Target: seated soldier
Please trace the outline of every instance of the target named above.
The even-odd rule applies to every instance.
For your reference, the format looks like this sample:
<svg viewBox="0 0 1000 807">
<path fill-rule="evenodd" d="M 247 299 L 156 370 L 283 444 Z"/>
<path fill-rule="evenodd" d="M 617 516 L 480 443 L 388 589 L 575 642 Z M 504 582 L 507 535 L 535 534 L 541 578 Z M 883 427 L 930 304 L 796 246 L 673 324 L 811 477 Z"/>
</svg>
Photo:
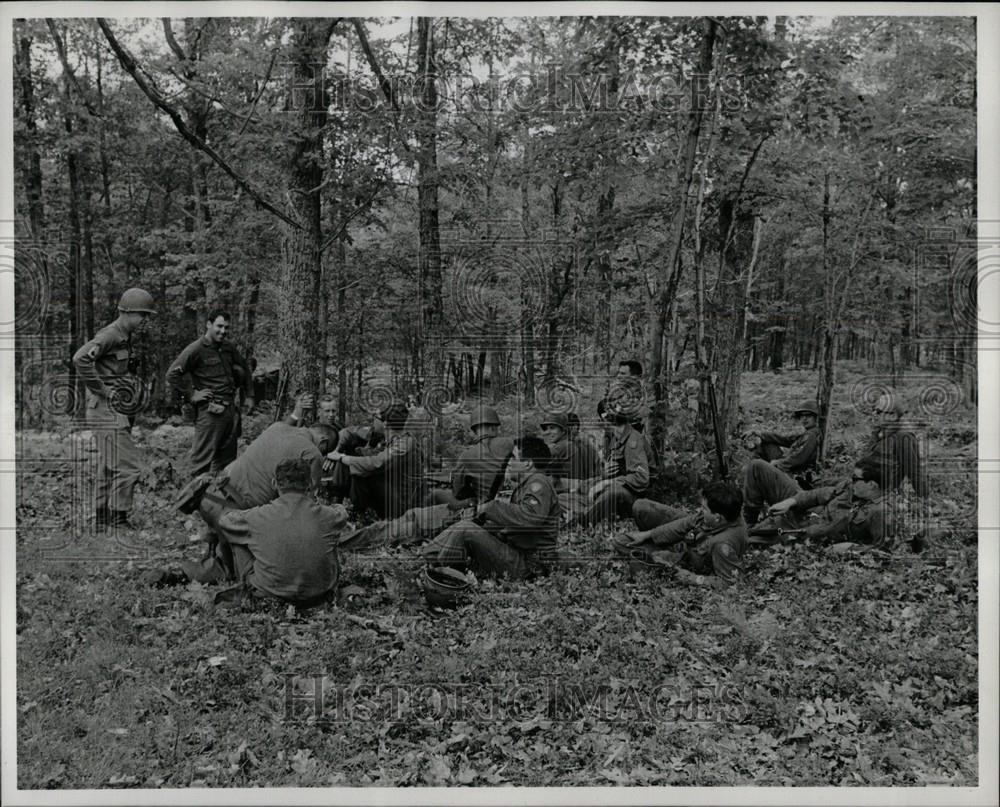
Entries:
<svg viewBox="0 0 1000 807">
<path fill-rule="evenodd" d="M 770 462 L 777 468 L 803 481 L 812 481 L 809 477 L 816 464 L 819 443 L 818 408 L 812 401 L 805 401 L 794 410 L 793 417 L 802 423 L 804 430 L 800 435 L 785 435 L 774 432 L 765 432 L 758 435 L 757 449 L 762 458 Z"/>
<path fill-rule="evenodd" d="M 635 502 L 640 530 L 613 539 L 612 544 L 616 552 L 627 555 L 637 552 L 649 556 L 657 562 L 680 566 L 700 576 L 715 574 L 718 580 L 730 585 L 738 582 L 742 572 L 742 559 L 747 545 L 747 528 L 741 516 L 742 495 L 735 486 L 722 482 L 713 482 L 702 488 L 701 509 L 695 514 L 683 515 L 681 511 L 644 499 Z M 685 578 L 697 584 L 709 583 L 703 578 Z"/>
<path fill-rule="evenodd" d="M 405 429 L 409 413 L 404 403 L 394 403 L 383 411 L 386 433 L 386 445 L 378 453 L 366 456 L 352 456 L 336 450 L 329 452 L 324 467 L 333 470 L 338 462 L 349 471 L 349 489 L 337 491 L 347 493 L 357 513 L 372 510 L 378 518 L 395 518 L 422 500 L 424 485 L 424 459 L 418 443 Z"/>
<path fill-rule="evenodd" d="M 337 536 L 348 515 L 342 506 L 329 507 L 318 504 L 308 492 L 311 483 L 309 464 L 303 459 L 284 459 L 275 468 L 274 484 L 279 492 L 278 497 L 267 504 L 244 510 L 230 510 L 221 516 L 218 522 L 220 541 L 213 571 L 217 579 L 239 580 L 255 592 L 300 605 L 315 604 L 335 592 L 339 574 Z M 205 583 L 212 575 L 195 565 L 189 575 Z"/>
<path fill-rule="evenodd" d="M 564 488 L 568 490 L 583 480 L 592 479 L 600 475 L 602 471 L 602 466 L 599 453 L 591 442 L 578 434 L 579 419 L 574 413 L 553 415 L 544 419 L 540 425 L 543 437 L 549 447 L 552 457 L 549 473 L 556 485 L 557 490 Z M 571 418 L 575 418 L 575 430 L 571 423 Z"/>
<path fill-rule="evenodd" d="M 647 490 L 650 478 L 648 458 L 642 435 L 632 427 L 631 422 L 634 418 L 634 411 L 627 400 L 613 396 L 607 402 L 602 417 L 605 429 L 604 454 L 605 469 L 602 477 L 583 481 L 576 489 L 588 497 L 589 507 L 571 518 L 570 524 L 589 525 L 631 516 L 633 502 Z"/>
<path fill-rule="evenodd" d="M 304 429 L 293 425 L 301 419 L 304 404 L 308 402 L 308 396 L 301 396 L 288 419 L 271 424 L 232 462 L 214 480 L 208 475 L 202 475 L 185 486 L 178 501 L 178 507 L 183 513 L 198 510 L 208 527 L 207 539 L 211 548 L 216 540 L 218 520 L 229 509 L 243 510 L 264 505 L 280 495 L 274 483 L 276 466 L 282 461 L 288 459 L 302 459 L 309 466 L 312 489 L 317 491 L 320 483 L 323 453 L 334 441 L 336 434 L 331 427 L 316 423 Z"/>
<path fill-rule="evenodd" d="M 446 528 L 420 551 L 430 565 L 443 565 L 463 569 L 471 563 L 476 574 L 484 577 L 503 576 L 518 579 L 547 572 L 556 548 L 559 517 L 559 503 L 552 483 L 544 470 L 550 458 L 548 448 L 539 437 L 525 436 L 516 441 L 512 457 L 507 465 L 506 477 L 514 487 L 509 503 L 495 500 L 479 504 L 474 517 Z"/>
<path fill-rule="evenodd" d="M 514 439 L 498 434 L 501 422 L 494 408 L 487 406 L 476 407 L 470 416 L 470 428 L 473 434 L 473 441 L 460 455 L 452 477 L 452 490 L 432 490 L 426 499 L 429 505 L 448 504 L 450 509 L 458 510 L 493 499 L 504 478 L 504 470 L 514 448 Z"/>
<path fill-rule="evenodd" d="M 825 543 L 848 542 L 866 545 L 887 551 L 891 550 L 895 531 L 892 515 L 884 500 L 886 485 L 884 467 L 869 457 L 858 462 L 850 479 L 845 479 L 836 485 L 795 492 L 771 505 L 769 517 L 751 529 L 751 534 L 765 534 L 779 529 L 801 531 L 804 537 L 824 539 Z M 803 526 L 806 514 L 811 508 L 819 518 L 818 522 Z"/>
<path fill-rule="evenodd" d="M 922 497 L 927 495 L 927 481 L 920 454 L 917 436 L 903 421 L 905 410 L 892 393 L 884 393 L 877 401 L 874 408 L 876 419 L 871 436 L 862 454 L 864 458 L 873 460 L 885 468 L 884 476 L 886 485 L 891 489 L 896 489 L 908 478 L 916 494 Z"/>
</svg>

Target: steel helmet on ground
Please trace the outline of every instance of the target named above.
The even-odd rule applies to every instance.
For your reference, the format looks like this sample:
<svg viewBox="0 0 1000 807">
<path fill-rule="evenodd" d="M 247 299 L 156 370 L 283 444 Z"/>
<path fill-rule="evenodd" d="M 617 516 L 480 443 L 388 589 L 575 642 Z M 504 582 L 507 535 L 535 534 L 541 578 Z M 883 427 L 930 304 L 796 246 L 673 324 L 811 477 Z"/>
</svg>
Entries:
<svg viewBox="0 0 1000 807">
<path fill-rule="evenodd" d="M 493 407 L 484 405 L 474 409 L 470 416 L 470 428 L 474 428 L 481 425 L 491 425 L 500 426 L 501 422 L 497 413 Z"/>
<path fill-rule="evenodd" d="M 150 314 L 155 314 L 153 297 L 147 292 L 140 288 L 130 288 L 122 293 L 117 307 L 121 311 L 129 313 L 134 312 L 142 312 Z"/>
<path fill-rule="evenodd" d="M 448 567 L 425 567 L 420 579 L 420 583 L 429 606 L 443 608 L 451 608 L 458 605 L 460 598 L 468 591 L 470 584 L 468 578 L 458 570 Z"/>
</svg>

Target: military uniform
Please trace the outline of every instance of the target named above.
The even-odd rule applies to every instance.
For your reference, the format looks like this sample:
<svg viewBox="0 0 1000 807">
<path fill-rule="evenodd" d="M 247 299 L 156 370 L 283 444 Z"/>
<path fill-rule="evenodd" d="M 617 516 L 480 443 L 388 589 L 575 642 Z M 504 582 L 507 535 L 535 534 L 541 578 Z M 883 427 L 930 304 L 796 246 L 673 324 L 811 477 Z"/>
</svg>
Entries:
<svg viewBox="0 0 1000 807">
<path fill-rule="evenodd" d="M 830 542 L 845 541 L 873 546 L 885 550 L 891 550 L 895 528 L 893 519 L 883 497 L 874 500 L 856 499 L 852 493 L 853 485 L 851 479 L 845 479 L 836 485 L 798 492 L 795 496 L 792 518 L 805 511 L 816 507 L 823 522 L 805 527 L 805 536 L 813 538 L 824 538 Z"/>
<path fill-rule="evenodd" d="M 587 438 L 576 436 L 570 437 L 564 436 L 550 446 L 551 456 L 550 469 L 549 474 L 555 479 L 583 480 L 590 479 L 600 476 L 603 471 L 599 453 L 594 445 Z M 557 480 L 557 490 L 559 485 Z"/>
<path fill-rule="evenodd" d="M 797 435 L 783 435 L 772 432 L 762 433 L 760 437 L 764 447 L 771 445 L 783 447 L 787 449 L 773 464 L 776 468 L 789 474 L 796 475 L 809 471 L 815 466 L 819 442 L 819 427 L 812 427 Z"/>
<path fill-rule="evenodd" d="M 483 502 L 493 499 L 502 482 L 506 466 L 512 454 L 515 442 L 511 437 L 479 435 L 459 456 L 456 467 L 452 474 L 452 487 L 450 491 L 444 490 L 431 491 L 428 497 L 429 504 L 448 504 L 455 506 L 468 500 Z"/>
<path fill-rule="evenodd" d="M 743 494 L 746 511 L 755 515 L 766 504 L 772 505 L 801 493 L 799 485 L 786 473 L 771 463 L 755 458 L 745 468 Z"/>
<path fill-rule="evenodd" d="M 130 338 L 118 324 L 113 323 L 99 331 L 73 355 L 73 361 L 86 387 L 86 421 L 93 431 L 97 442 L 98 467 L 93 500 L 99 520 L 110 511 L 128 512 L 132 508 L 134 488 L 140 474 L 139 453 L 132 439 L 129 416 L 120 410 L 128 408 L 126 404 L 135 402 L 134 380 L 127 374 L 132 349 Z"/>
<path fill-rule="evenodd" d="M 219 520 L 220 550 L 224 543 L 230 549 L 233 563 L 229 570 L 258 592 L 293 603 L 308 604 L 318 601 L 335 591 L 339 576 L 337 548 L 338 535 L 347 518 L 346 512 L 342 506 L 329 507 L 320 505 L 304 492 L 286 492 L 267 504 L 242 511 L 229 511 Z"/>
<path fill-rule="evenodd" d="M 494 500 L 487 503 L 473 520 L 461 521 L 447 528 L 423 548 L 422 555 L 431 564 L 462 567 L 469 561 L 478 575 L 485 576 L 507 576 L 516 579 L 547 571 L 556 549 L 559 520 L 559 502 L 551 480 L 544 473 L 532 472 L 514 489 L 509 502 Z"/>
<path fill-rule="evenodd" d="M 604 478 L 612 481 L 588 508 L 575 519 L 578 524 L 588 525 L 630 516 L 633 502 L 647 490 L 649 483 L 649 464 L 643 438 L 631 425 L 626 425 L 620 435 L 615 428 L 606 432 L 604 454 L 606 466 Z"/>
<path fill-rule="evenodd" d="M 370 508 L 381 518 L 396 518 L 412 507 L 421 505 L 424 495 L 424 459 L 418 443 L 409 433 L 395 433 L 389 438 L 384 448 L 375 454 L 367 456 L 344 456 L 340 461 L 350 472 L 350 498 L 356 510 L 360 512 Z"/>
<path fill-rule="evenodd" d="M 740 518 L 714 526 L 706 526 L 703 513 L 700 512 L 645 527 L 654 531 L 649 539 L 638 544 L 624 539 L 615 539 L 614 546 L 619 552 L 638 551 L 649 553 L 655 552 L 658 560 L 679 565 L 701 575 L 714 574 L 727 584 L 737 583 L 744 572 L 742 561 L 747 545 L 747 530 L 745 522 Z M 682 543 L 681 550 L 666 555 L 662 550 L 666 547 L 675 547 Z"/>
<path fill-rule="evenodd" d="M 233 345 L 228 342 L 214 343 L 204 335 L 188 345 L 171 365 L 166 375 L 167 385 L 186 400 L 190 397 L 183 388 L 183 377 L 189 374 L 194 389 L 211 391 L 211 398 L 196 404 L 195 435 L 190 455 L 192 474 L 196 476 L 207 471 L 218 472 L 236 457 L 240 421 L 236 397 L 237 389 L 242 388 L 249 399 L 253 396 L 252 375 L 246 362 Z"/>
<path fill-rule="evenodd" d="M 881 464 L 886 471 L 887 488 L 893 489 L 899 486 L 903 480 L 908 478 L 916 493 L 922 497 L 927 495 L 927 483 L 921 460 L 916 436 L 898 423 L 887 423 L 876 426 L 862 456 Z"/>
</svg>

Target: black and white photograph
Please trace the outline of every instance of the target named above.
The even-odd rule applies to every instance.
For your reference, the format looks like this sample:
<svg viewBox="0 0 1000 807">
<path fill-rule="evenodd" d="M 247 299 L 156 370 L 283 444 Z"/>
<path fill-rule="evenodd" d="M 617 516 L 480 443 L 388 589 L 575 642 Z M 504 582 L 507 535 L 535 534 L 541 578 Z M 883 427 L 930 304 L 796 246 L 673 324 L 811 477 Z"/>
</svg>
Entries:
<svg viewBox="0 0 1000 807">
<path fill-rule="evenodd" d="M 998 375 L 1000 371 L 999 14 L 990 4 L 616 3 L 50 3 L 0 6 L 0 382 L 3 803 L 12 804 L 618 804 L 997 804 Z"/>
</svg>

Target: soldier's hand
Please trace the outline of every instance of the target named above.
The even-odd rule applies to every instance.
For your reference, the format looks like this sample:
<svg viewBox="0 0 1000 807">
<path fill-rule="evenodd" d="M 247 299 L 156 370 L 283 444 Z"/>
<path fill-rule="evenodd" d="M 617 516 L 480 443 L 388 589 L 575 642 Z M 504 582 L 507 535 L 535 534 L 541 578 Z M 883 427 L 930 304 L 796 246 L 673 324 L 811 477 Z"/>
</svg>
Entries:
<svg viewBox="0 0 1000 807">
<path fill-rule="evenodd" d="M 190 397 L 190 402 L 193 404 L 197 404 L 207 400 L 211 399 L 212 395 L 211 391 L 202 389 L 203 390 L 195 390 Z"/>
<path fill-rule="evenodd" d="M 245 414 L 249 415 L 253 412 L 255 404 L 255 399 L 251 396 L 245 397 Z"/>
<path fill-rule="evenodd" d="M 795 504 L 795 498 L 788 498 L 771 506 L 767 512 L 771 515 L 779 515 L 785 513 Z"/>
<path fill-rule="evenodd" d="M 614 459 L 607 459 L 604 464 L 605 473 L 610 475 L 615 473 L 618 469 L 618 461 Z"/>
</svg>

